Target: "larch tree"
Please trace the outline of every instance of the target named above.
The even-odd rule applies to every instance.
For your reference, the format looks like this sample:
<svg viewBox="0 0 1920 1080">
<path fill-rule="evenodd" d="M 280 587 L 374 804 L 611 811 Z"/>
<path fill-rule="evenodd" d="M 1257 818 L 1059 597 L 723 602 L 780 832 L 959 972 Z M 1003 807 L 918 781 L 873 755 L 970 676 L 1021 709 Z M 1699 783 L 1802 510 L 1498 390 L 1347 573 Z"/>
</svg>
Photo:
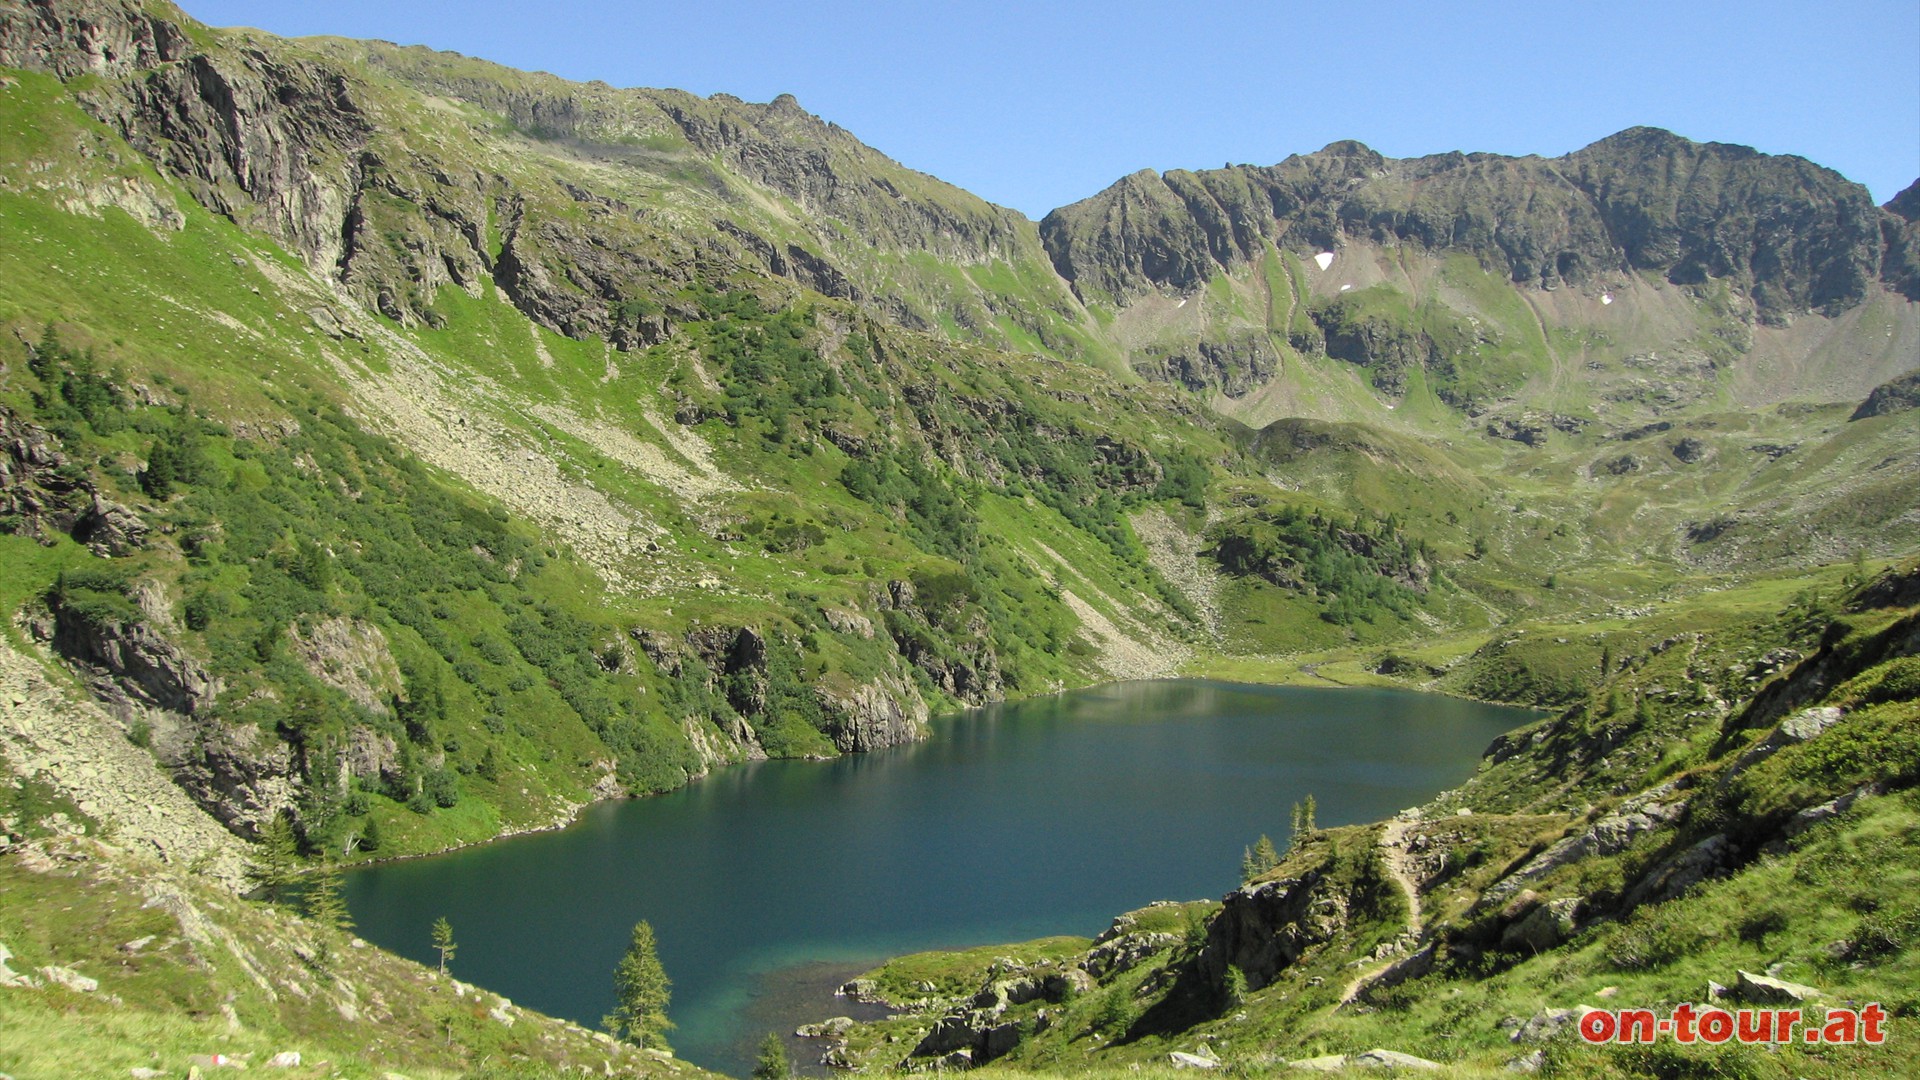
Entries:
<svg viewBox="0 0 1920 1080">
<path fill-rule="evenodd" d="M 664 1034 L 676 1026 L 666 1017 L 671 995 L 671 984 L 658 957 L 654 933 L 649 922 L 642 920 L 634 928 L 631 942 L 614 975 L 616 1007 L 602 1022 L 609 1032 L 639 1046 L 657 1049 L 668 1049 Z"/>
<path fill-rule="evenodd" d="M 457 947 L 449 921 L 443 916 L 436 919 L 431 929 L 433 947 L 439 952 L 439 970 L 443 975 L 447 972 L 449 963 L 455 955 Z"/>
</svg>

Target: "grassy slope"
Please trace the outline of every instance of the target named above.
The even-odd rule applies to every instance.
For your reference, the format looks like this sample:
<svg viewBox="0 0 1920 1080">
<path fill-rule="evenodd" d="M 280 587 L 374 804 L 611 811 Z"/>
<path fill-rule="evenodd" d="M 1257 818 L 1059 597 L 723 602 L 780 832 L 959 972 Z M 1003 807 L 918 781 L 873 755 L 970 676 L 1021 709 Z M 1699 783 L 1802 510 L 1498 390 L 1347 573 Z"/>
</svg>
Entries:
<svg viewBox="0 0 1920 1080">
<path fill-rule="evenodd" d="M 55 964 L 97 981 L 97 990 L 82 992 L 55 985 L 0 988 L 0 1070 L 22 1077 L 126 1075 L 130 1068 L 155 1068 L 165 1075 L 185 1075 L 192 1055 L 225 1055 L 261 1067 L 276 1054 L 298 1052 L 303 1063 L 276 1076 L 373 1078 L 399 1071 L 418 1078 L 468 1076 L 549 1076 L 586 1068 L 598 1075 L 701 1077 L 708 1073 L 647 1052 L 608 1044 L 573 1025 L 547 1018 L 279 909 L 238 899 L 191 877 L 91 841 L 66 838 L 39 841 L 34 851 L 0 860 L 0 940 L 15 954 L 8 964 L 19 973 Z"/>
</svg>

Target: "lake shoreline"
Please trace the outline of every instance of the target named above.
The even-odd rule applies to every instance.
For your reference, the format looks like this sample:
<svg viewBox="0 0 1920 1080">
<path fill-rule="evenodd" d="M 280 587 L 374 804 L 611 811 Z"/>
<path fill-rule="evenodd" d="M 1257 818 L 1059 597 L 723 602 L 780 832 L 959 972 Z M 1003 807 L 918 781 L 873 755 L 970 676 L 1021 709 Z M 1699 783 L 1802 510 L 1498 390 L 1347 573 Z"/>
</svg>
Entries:
<svg viewBox="0 0 1920 1080">
<path fill-rule="evenodd" d="M 933 723 L 990 708 L 1139 683 L 1201 681 L 1256 687 L 1281 687 L 1338 690 L 1385 690 L 1438 696 L 1495 707 L 1528 710 L 1551 716 L 1547 707 L 1486 699 L 1438 687 L 1410 686 L 1384 678 L 1378 683 L 1348 683 L 1314 671 L 1323 663 L 1296 666 L 1278 678 L 1266 680 L 1193 673 L 1110 680 L 1037 692 L 964 708 L 931 718 L 927 736 L 902 745 L 916 745 L 931 741 Z M 341 864 L 353 868 L 393 864 L 442 856 L 482 847 L 504 840 L 559 831 L 572 827 L 588 809 L 601 805 L 652 799 L 673 794 L 710 778 L 753 763 L 745 760 L 720 764 L 707 772 L 691 776 L 674 788 L 642 794 L 622 793 L 595 797 L 576 803 L 568 801 L 562 814 L 545 822 L 505 826 L 485 838 L 457 842 L 433 849 L 366 858 Z M 826 763 L 867 755 L 873 751 L 853 751 L 830 757 L 806 756 L 766 760 Z"/>
<path fill-rule="evenodd" d="M 548 1014 L 589 1020 L 604 1013 L 608 973 L 635 921 L 651 921 L 676 986 L 677 1047 L 688 1060 L 739 1072 L 737 1028 L 764 973 L 826 958 L 860 959 L 1099 931 L 1119 912 L 1161 900 L 1214 897 L 1234 886 L 1243 846 L 1266 832 L 1284 844 L 1288 801 L 1316 795 L 1326 824 L 1371 821 L 1427 801 L 1471 776 L 1487 741 L 1529 719 L 1530 713 L 1397 688 L 1309 688 L 1180 679 L 1119 683 L 959 712 L 940 718 L 932 739 L 825 762 L 769 761 L 722 771 L 657 798 L 626 800 L 580 814 L 574 825 L 535 840 L 352 868 L 346 896 L 365 939 L 405 954 L 426 954 L 426 926 L 446 916 L 462 937 L 461 978 Z M 815 995 L 781 1032 L 835 1011 Z"/>
</svg>

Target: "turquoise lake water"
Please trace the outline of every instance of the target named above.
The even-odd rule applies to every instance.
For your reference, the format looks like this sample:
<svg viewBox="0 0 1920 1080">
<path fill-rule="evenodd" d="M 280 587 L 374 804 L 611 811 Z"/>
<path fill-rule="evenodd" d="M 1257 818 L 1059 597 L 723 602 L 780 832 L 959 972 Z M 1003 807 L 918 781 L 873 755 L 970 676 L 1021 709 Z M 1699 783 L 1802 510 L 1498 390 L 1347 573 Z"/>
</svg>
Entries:
<svg viewBox="0 0 1920 1080">
<path fill-rule="evenodd" d="M 434 963 L 428 928 L 445 915 L 460 942 L 453 973 L 526 1006 L 593 1026 L 612 1006 L 611 974 L 638 919 L 652 922 L 673 988 L 671 1043 L 683 1059 L 743 1077 L 764 1033 L 850 1011 L 834 985 L 892 954 L 1101 931 L 1116 914 L 1161 899 L 1216 897 L 1236 887 L 1242 849 L 1264 832 L 1284 849 L 1291 804 L 1312 792 L 1322 826 L 1379 819 L 1465 780 L 1491 738 L 1536 716 L 1526 711 L 1402 691 L 1287 688 L 1182 680 L 1119 684 L 938 718 L 929 742 L 825 762 L 765 762 L 727 769 L 667 796 L 594 805 L 571 827 L 440 856 L 365 868 L 347 876 L 346 896 L 364 938 L 423 962 Z"/>
</svg>

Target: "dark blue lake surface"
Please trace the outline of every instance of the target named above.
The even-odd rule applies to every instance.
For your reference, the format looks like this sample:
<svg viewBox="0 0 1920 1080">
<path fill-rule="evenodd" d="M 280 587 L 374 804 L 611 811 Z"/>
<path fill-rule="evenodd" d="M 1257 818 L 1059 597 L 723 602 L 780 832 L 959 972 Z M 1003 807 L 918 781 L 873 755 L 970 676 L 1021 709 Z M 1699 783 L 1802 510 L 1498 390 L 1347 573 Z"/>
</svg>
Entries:
<svg viewBox="0 0 1920 1080">
<path fill-rule="evenodd" d="M 533 1008 L 592 1026 L 612 1007 L 612 972 L 638 919 L 652 922 L 673 987 L 671 1043 L 683 1058 L 739 1076 L 750 1069 L 754 1045 L 765 1033 L 846 1010 L 829 996 L 835 983 L 891 954 L 1101 931 L 1115 914 L 1157 900 L 1217 896 L 1236 886 L 1242 849 L 1264 832 L 1284 849 L 1291 803 L 1314 793 L 1322 826 L 1372 820 L 1422 802 L 1468 777 L 1487 742 L 1535 714 L 1438 696 L 1395 691 L 1282 688 L 1188 680 L 1128 683 L 982 709 L 938 720 L 930 742 L 826 762 L 766 762 L 728 769 L 667 796 L 591 806 L 573 827 L 422 860 L 371 867 L 348 875 L 346 895 L 363 937 L 420 961 L 433 962 L 428 928 L 444 914 L 461 942 L 454 974 Z"/>
</svg>

